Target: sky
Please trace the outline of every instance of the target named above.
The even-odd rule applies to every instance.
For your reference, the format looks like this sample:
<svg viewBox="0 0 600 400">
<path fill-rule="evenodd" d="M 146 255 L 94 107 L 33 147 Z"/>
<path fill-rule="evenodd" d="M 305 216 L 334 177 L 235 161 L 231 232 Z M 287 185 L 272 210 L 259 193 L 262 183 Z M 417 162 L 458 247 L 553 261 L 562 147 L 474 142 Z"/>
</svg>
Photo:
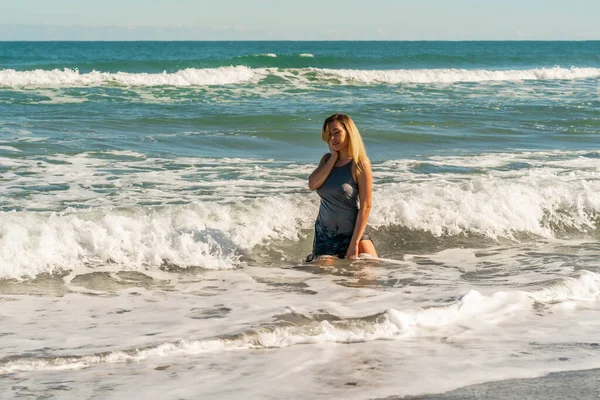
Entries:
<svg viewBox="0 0 600 400">
<path fill-rule="evenodd" d="M 339 40 L 600 40 L 600 0 L 341 0 L 78 0 L 0 0 L 0 40 Z"/>
</svg>

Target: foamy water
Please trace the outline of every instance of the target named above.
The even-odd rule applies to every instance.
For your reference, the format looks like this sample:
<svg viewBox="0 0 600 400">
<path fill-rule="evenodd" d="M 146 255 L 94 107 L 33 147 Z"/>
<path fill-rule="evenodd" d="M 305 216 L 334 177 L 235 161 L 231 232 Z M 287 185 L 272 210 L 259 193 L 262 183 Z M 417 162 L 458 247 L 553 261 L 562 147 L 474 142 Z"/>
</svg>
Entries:
<svg viewBox="0 0 600 400">
<path fill-rule="evenodd" d="M 563 68 L 559 67 L 524 70 L 477 70 L 455 69 L 407 70 L 371 70 L 325 69 L 314 68 L 300 69 L 250 68 L 242 66 L 202 69 L 190 68 L 172 73 L 165 72 L 156 74 L 119 72 L 115 73 L 96 71 L 81 74 L 78 70 L 48 70 L 17 71 L 10 69 L 0 70 L 0 87 L 73 87 L 116 84 L 116 85 L 140 87 L 165 86 L 183 87 L 200 86 L 255 84 L 271 76 L 279 77 L 293 85 L 302 85 L 308 83 L 331 83 L 331 80 L 338 80 L 343 84 L 368 84 L 434 83 L 481 82 L 493 82 L 531 80 L 569 80 L 595 78 L 600 77 L 600 68 Z M 256 57 L 277 58 L 276 54 L 261 54 Z M 306 58 L 312 58 L 312 55 L 301 55 Z"/>
<path fill-rule="evenodd" d="M 316 166 L 279 163 L 267 160 L 151 159 L 132 152 L 107 154 L 100 158 L 90 154 L 42 163 L 37 161 L 21 162 L 13 166 L 14 175 L 6 175 L 10 184 L 0 187 L 5 197 L 0 244 L 0 276 L 7 278 L 32 277 L 44 272 L 110 263 L 126 270 L 155 269 L 167 262 L 181 267 L 196 266 L 213 269 L 233 268 L 244 264 L 244 257 L 260 246 L 275 246 L 284 252 L 309 236 L 318 207 L 318 198 L 306 189 L 305 176 Z M 373 197 L 375 204 L 369 226 L 380 231 L 425 233 L 434 238 L 474 235 L 492 240 L 531 237 L 558 239 L 574 235 L 595 234 L 600 216 L 599 162 L 588 153 L 527 153 L 505 160 L 503 156 L 484 155 L 450 159 L 390 161 L 372 165 L 376 175 Z M 479 174 L 439 172 L 454 165 L 478 164 Z M 525 169 L 505 169 L 515 163 L 531 163 Z M 539 160 L 550 155 L 561 159 L 546 163 Z M 426 168 L 437 168 L 437 173 L 425 174 Z M 162 169 L 161 164 L 179 167 Z"/>
<path fill-rule="evenodd" d="M 436 380 L 436 390 L 449 390 L 461 385 L 512 377 L 533 376 L 566 368 L 588 368 L 596 365 L 597 347 L 587 345 L 598 328 L 597 318 L 600 274 L 584 270 L 575 271 L 566 265 L 577 257 L 562 257 L 562 267 L 541 262 L 527 265 L 528 274 L 506 280 L 506 271 L 492 271 L 480 282 L 466 278 L 470 269 L 474 274 L 479 265 L 501 261 L 504 257 L 526 257 L 524 250 L 498 248 L 491 251 L 466 250 L 429 256 L 408 257 L 401 267 L 383 262 L 378 264 L 359 261 L 339 267 L 307 267 L 274 271 L 270 268 L 248 267 L 235 271 L 199 271 L 192 274 L 155 276 L 148 288 L 141 276 L 86 274 L 56 282 L 66 295 L 50 305 L 43 297 L 3 296 L 12 306 L 3 312 L 8 330 L 24 332 L 20 336 L 5 335 L 0 373 L 12 376 L 29 375 L 31 380 L 40 374 L 58 377 L 67 370 L 71 378 L 87 380 L 96 391 L 101 381 L 122 387 L 121 377 L 146 371 L 161 381 L 163 374 L 171 374 L 178 383 L 190 378 L 183 366 L 188 364 L 197 373 L 233 367 L 235 360 L 245 360 L 235 369 L 240 372 L 226 397 L 233 397 L 256 378 L 251 366 L 264 365 L 261 375 L 270 386 L 269 397 L 285 395 L 287 386 L 274 384 L 303 378 L 312 381 L 326 371 L 331 391 L 359 399 L 368 395 L 414 394 L 431 392 L 430 380 L 439 373 L 446 378 Z M 23 346 L 34 341 L 42 328 L 48 348 L 20 358 Z M 197 380 L 183 393 L 210 393 L 220 386 L 211 380 Z M 41 318 L 25 329 L 22 317 L 40 309 L 53 320 L 51 327 Z M 73 329 L 66 344 L 62 328 L 66 323 Z M 553 256 L 553 248 L 536 247 L 538 253 Z M 447 358 L 454 359 L 452 372 L 444 373 Z M 304 388 L 306 395 L 321 397 L 311 386 Z M 359 382 L 350 391 L 343 391 L 346 383 Z M 414 375 L 415 365 L 422 369 L 420 379 Z M 252 390 L 264 394 L 267 385 Z M 596 260 L 585 266 L 598 269 Z M 95 332 L 93 343 L 85 332 Z M 117 341 L 117 331 L 128 333 Z M 349 364 L 341 361 L 348 357 L 355 362 Z M 464 262 L 471 256 L 478 262 Z M 598 249 L 590 246 L 589 256 Z M 104 375 L 115 369 L 121 373 Z M 460 267 L 452 264 L 462 258 Z M 560 333 L 568 325 L 568 332 Z"/>
</svg>

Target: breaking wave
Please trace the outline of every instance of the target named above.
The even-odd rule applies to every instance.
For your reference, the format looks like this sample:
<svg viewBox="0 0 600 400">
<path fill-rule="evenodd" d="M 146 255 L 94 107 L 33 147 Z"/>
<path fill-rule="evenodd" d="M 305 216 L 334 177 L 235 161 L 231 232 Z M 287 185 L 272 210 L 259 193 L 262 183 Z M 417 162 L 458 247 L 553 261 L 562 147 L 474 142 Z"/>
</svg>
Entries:
<svg viewBox="0 0 600 400">
<path fill-rule="evenodd" d="M 421 83 L 426 84 L 468 82 L 488 82 L 534 80 L 570 80 L 600 77 L 600 68 L 563 68 L 559 67 L 522 70 L 478 70 L 456 69 L 422 69 L 364 70 L 308 68 L 252 68 L 245 66 L 230 66 L 214 68 L 189 68 L 169 73 L 134 73 L 118 72 L 114 73 L 94 71 L 85 73 L 72 69 L 66 69 L 18 71 L 10 69 L 0 70 L 0 87 L 72 87 L 114 85 L 132 87 L 149 87 L 160 86 L 183 87 L 196 87 L 224 85 L 257 84 L 269 77 L 278 77 L 291 84 L 351 84 L 360 85 Z M 263 57 L 277 57 L 273 54 L 264 54 Z M 301 57 L 310 57 L 307 53 Z"/>
</svg>

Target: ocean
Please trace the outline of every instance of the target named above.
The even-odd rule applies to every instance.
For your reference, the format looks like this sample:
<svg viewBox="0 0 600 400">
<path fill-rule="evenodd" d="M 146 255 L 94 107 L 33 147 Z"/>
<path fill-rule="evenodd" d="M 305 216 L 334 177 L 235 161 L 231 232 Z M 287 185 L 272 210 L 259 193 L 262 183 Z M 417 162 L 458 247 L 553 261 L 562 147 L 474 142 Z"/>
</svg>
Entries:
<svg viewBox="0 0 600 400">
<path fill-rule="evenodd" d="M 566 371 L 600 369 L 600 42 L 0 42 L 0 397 L 81 398 L 358 399 L 430 395 L 511 379 L 539 378 L 559 383 Z M 307 188 L 307 178 L 328 148 L 319 135 L 324 118 L 339 111 L 351 115 L 362 134 L 373 169 L 373 205 L 368 228 L 382 261 L 340 260 L 330 265 L 307 264 L 320 198 Z M 592 389 L 581 396 L 598 397 L 593 381 L 598 373 L 576 375 Z"/>
</svg>

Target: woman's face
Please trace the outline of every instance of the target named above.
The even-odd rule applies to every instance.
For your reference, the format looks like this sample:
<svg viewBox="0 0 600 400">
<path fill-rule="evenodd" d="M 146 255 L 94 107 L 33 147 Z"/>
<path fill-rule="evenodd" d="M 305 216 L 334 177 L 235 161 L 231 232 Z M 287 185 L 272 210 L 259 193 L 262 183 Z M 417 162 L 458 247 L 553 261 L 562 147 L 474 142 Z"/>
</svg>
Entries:
<svg viewBox="0 0 600 400">
<path fill-rule="evenodd" d="M 329 138 L 328 142 L 334 150 L 338 151 L 345 149 L 349 147 L 349 138 L 346 130 L 340 122 L 336 121 L 333 121 L 328 124 Z"/>
</svg>

